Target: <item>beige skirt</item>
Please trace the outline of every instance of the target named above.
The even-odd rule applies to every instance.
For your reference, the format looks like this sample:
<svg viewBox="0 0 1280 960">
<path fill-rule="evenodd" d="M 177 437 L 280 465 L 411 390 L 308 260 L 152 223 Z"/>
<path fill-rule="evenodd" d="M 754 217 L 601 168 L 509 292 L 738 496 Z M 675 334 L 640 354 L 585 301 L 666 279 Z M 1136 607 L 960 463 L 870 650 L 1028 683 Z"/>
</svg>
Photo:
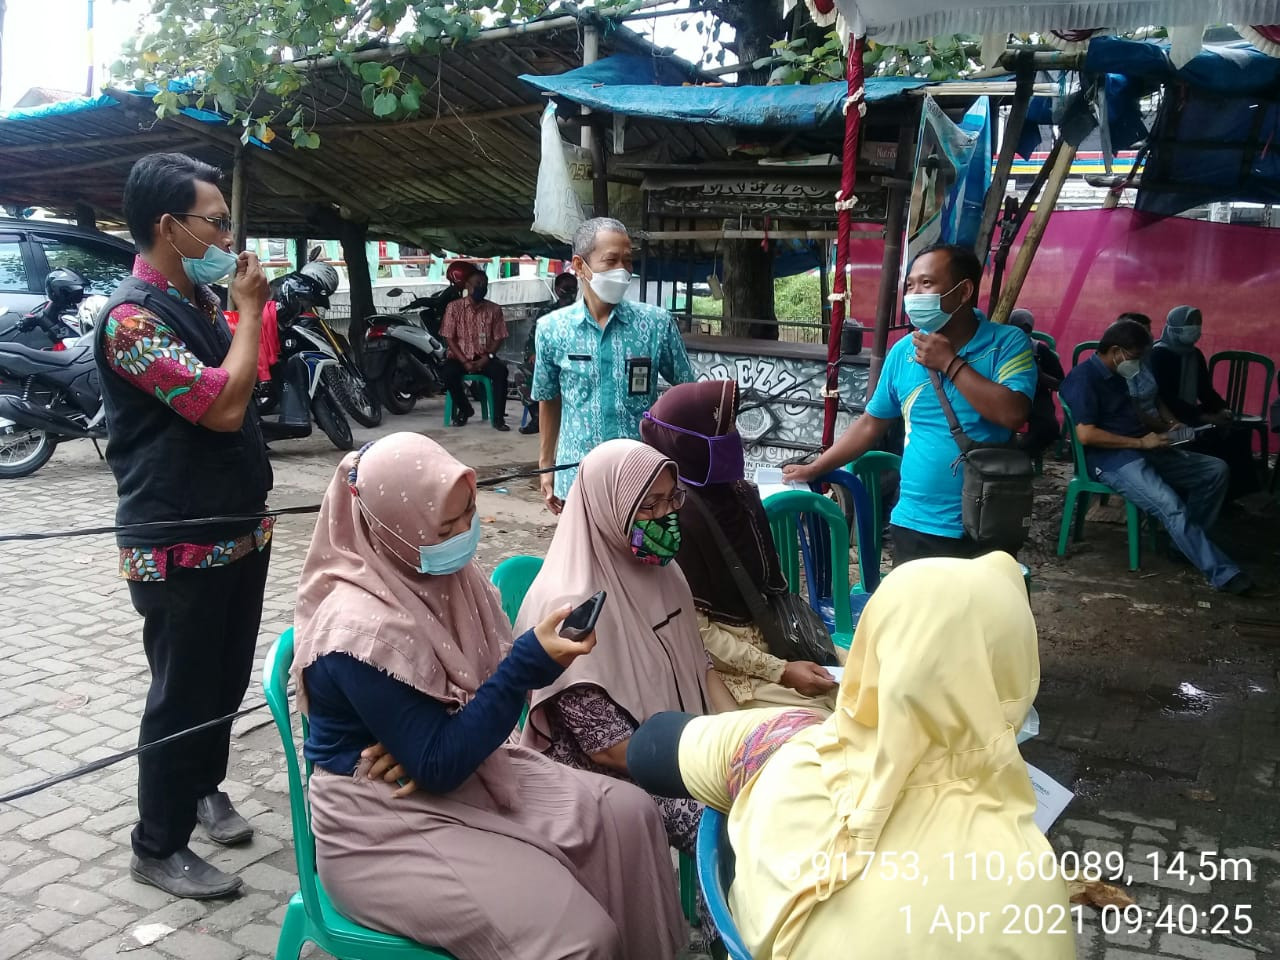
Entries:
<svg viewBox="0 0 1280 960">
<path fill-rule="evenodd" d="M 686 940 L 665 831 L 652 798 L 633 784 L 568 768 L 520 747 L 503 747 L 510 752 L 520 800 L 516 810 L 499 811 L 475 776 L 445 797 L 422 792 L 393 800 L 393 785 L 315 771 L 309 785 L 319 878 L 338 909 L 358 923 L 449 951 L 460 960 L 656 960 L 673 957 Z"/>
</svg>

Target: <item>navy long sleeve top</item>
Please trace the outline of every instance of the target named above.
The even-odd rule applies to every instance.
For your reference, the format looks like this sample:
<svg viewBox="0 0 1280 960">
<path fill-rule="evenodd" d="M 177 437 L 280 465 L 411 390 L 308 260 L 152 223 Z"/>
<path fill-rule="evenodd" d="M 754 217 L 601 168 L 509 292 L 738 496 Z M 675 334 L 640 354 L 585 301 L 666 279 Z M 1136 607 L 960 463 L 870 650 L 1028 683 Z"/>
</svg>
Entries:
<svg viewBox="0 0 1280 960">
<path fill-rule="evenodd" d="M 349 776 L 355 772 L 362 750 L 380 741 L 421 788 L 434 793 L 447 793 L 457 788 L 507 739 L 519 719 L 528 691 L 552 684 L 564 670 L 546 654 L 532 630 L 518 637 L 510 653 L 464 708 L 456 709 L 343 652 L 322 655 L 302 672 L 309 699 L 309 727 L 303 754 L 313 764 L 335 774 Z"/>
</svg>

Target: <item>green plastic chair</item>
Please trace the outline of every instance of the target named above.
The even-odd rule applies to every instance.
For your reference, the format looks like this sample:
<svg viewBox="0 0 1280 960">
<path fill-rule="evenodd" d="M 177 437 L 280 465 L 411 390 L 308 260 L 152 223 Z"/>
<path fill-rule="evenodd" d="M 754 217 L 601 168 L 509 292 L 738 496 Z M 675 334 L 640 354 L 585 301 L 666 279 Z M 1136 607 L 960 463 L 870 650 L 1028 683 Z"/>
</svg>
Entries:
<svg viewBox="0 0 1280 960">
<path fill-rule="evenodd" d="M 543 558 L 526 555 L 518 555 L 506 559 L 496 567 L 491 576 L 491 581 L 499 592 L 503 609 L 513 625 L 529 588 L 542 568 Z M 679 858 L 679 876 L 682 907 L 686 920 L 692 924 L 697 924 L 696 889 L 696 879 L 693 859 L 682 852 Z M 526 703 L 518 725 L 523 729 L 528 713 L 528 707 Z"/>
<path fill-rule="evenodd" d="M 424 946 L 405 938 L 366 928 L 344 917 L 333 904 L 316 875 L 314 837 L 311 829 L 307 802 L 291 725 L 287 686 L 294 653 L 294 630 L 290 627 L 278 639 L 267 654 L 263 674 L 264 693 L 283 745 L 288 778 L 294 846 L 300 889 L 289 901 L 277 944 L 276 960 L 297 960 L 304 945 L 309 941 L 341 960 L 454 960 L 451 954 Z M 307 734 L 307 721 L 302 717 L 303 738 Z"/>
<path fill-rule="evenodd" d="M 1030 338 L 1046 343 L 1056 352 L 1056 339 L 1051 335 L 1045 332 L 1037 330 L 1033 330 L 1030 334 Z"/>
<path fill-rule="evenodd" d="M 863 483 L 871 500 L 873 544 L 876 558 L 881 558 L 884 527 L 883 506 L 883 496 L 881 478 L 884 472 L 901 472 L 901 457 L 885 451 L 869 451 L 848 465 L 847 470 L 852 473 Z M 852 590 L 859 593 L 866 593 L 862 576 Z M 860 566 L 868 561 L 860 556 L 859 561 Z"/>
<path fill-rule="evenodd" d="M 493 389 L 492 382 L 489 378 L 479 374 L 467 374 L 463 376 L 464 385 L 468 383 L 480 383 L 484 392 L 480 400 L 481 412 L 481 420 L 490 420 L 490 412 L 494 407 Z M 444 414 L 446 428 L 452 425 L 453 415 L 453 403 L 452 394 L 446 391 L 446 395 Z"/>
<path fill-rule="evenodd" d="M 1091 340 L 1082 342 L 1076 345 L 1072 354 L 1072 366 L 1073 368 L 1079 364 L 1081 360 L 1082 354 L 1091 351 L 1096 351 L 1101 342 L 1097 340 Z"/>
<path fill-rule="evenodd" d="M 852 641 L 852 614 L 849 590 L 839 588 L 849 583 L 850 549 L 848 521 L 840 507 L 832 500 L 817 493 L 804 490 L 786 490 L 765 498 L 764 505 L 780 560 L 782 570 L 791 592 L 800 594 L 803 586 L 801 577 L 802 565 L 798 521 L 800 516 L 815 516 L 825 522 L 829 533 L 834 628 L 831 632 L 833 643 L 848 650 Z"/>
<path fill-rule="evenodd" d="M 543 564 L 543 558 L 526 555 L 517 555 L 505 559 L 496 567 L 491 575 L 491 581 L 498 590 L 504 612 L 513 626 L 527 591 L 540 571 Z"/>
<path fill-rule="evenodd" d="M 1221 363 L 1227 365 L 1227 382 L 1223 395 L 1237 425 L 1259 433 L 1262 456 L 1262 468 L 1265 474 L 1269 461 L 1269 437 L 1268 406 L 1276 373 L 1275 363 L 1268 357 L 1255 352 L 1238 350 L 1228 350 L 1215 353 L 1208 361 L 1210 381 L 1214 379 L 1215 368 Z M 1261 409 L 1252 413 L 1246 409 L 1249 397 L 1250 369 L 1259 366 L 1264 385 Z"/>
<path fill-rule="evenodd" d="M 1073 456 L 1074 474 L 1068 485 L 1064 497 L 1064 505 L 1057 552 L 1058 556 L 1065 556 L 1069 536 L 1074 522 L 1074 539 L 1079 542 L 1083 536 L 1083 529 L 1092 494 L 1100 495 L 1104 504 L 1111 495 L 1119 494 L 1107 484 L 1090 478 L 1085 459 L 1084 447 L 1078 439 L 1075 422 L 1067 404 L 1062 403 L 1064 433 L 1068 434 Z M 1129 554 L 1129 569 L 1134 572 L 1140 568 L 1140 514 L 1135 505 L 1126 500 L 1126 519 Z"/>
</svg>

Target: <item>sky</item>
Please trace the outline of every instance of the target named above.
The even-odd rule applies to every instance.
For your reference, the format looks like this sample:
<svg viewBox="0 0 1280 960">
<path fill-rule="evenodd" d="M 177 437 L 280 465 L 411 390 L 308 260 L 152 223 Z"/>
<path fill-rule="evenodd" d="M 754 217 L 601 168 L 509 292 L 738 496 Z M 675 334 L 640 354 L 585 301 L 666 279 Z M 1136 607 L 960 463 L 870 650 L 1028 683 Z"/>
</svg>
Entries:
<svg viewBox="0 0 1280 960">
<path fill-rule="evenodd" d="M 0 80 L 0 109 L 7 109 L 31 87 L 42 86 L 84 94 L 91 51 L 86 17 L 90 0 L 9 0 L 3 39 L 3 76 Z M 91 52 L 95 67 L 94 87 L 100 86 L 106 77 L 105 67 L 116 60 L 124 43 L 137 29 L 137 24 L 150 5 L 148 0 L 93 0 L 95 27 Z M 687 31 L 679 30 L 680 16 L 672 16 L 628 22 L 628 27 L 651 36 L 662 45 L 675 47 L 679 54 L 696 61 L 704 51 L 704 40 L 691 25 Z M 56 26 L 56 45 L 50 42 Z"/>
</svg>

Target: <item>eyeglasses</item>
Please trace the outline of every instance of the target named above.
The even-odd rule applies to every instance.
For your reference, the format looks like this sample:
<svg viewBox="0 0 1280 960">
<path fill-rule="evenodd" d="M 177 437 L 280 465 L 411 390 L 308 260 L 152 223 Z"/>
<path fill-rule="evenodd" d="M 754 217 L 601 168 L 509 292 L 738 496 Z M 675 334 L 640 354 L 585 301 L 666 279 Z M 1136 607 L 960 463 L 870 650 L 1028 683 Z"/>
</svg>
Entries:
<svg viewBox="0 0 1280 960">
<path fill-rule="evenodd" d="M 642 502 L 637 511 L 658 514 L 663 506 L 668 506 L 673 510 L 680 510 L 684 505 L 687 499 L 687 492 L 682 488 L 676 488 L 672 494 L 666 497 L 660 497 Z"/>
<path fill-rule="evenodd" d="M 170 215 L 177 218 L 194 218 L 203 220 L 212 225 L 219 231 L 225 233 L 229 233 L 233 232 L 234 223 L 230 217 L 219 217 L 202 215 L 191 213 L 171 213 Z"/>
</svg>

